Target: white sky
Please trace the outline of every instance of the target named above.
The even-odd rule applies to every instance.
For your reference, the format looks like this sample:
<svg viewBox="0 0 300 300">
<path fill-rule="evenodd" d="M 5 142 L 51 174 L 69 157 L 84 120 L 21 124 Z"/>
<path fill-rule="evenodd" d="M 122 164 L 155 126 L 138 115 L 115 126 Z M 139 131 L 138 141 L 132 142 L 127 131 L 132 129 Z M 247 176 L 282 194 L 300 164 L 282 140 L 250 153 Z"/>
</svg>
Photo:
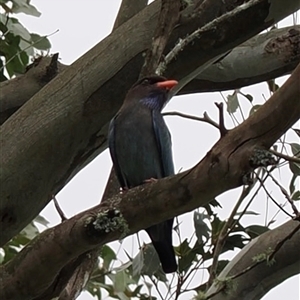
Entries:
<svg viewBox="0 0 300 300">
<path fill-rule="evenodd" d="M 39 18 L 32 17 L 21 14 L 17 17 L 30 32 L 35 32 L 41 35 L 48 35 L 58 30 L 60 31 L 49 38 L 52 44 L 51 53 L 59 52 L 62 63 L 69 64 L 73 62 L 110 33 L 116 15 L 121 1 L 88 0 L 84 1 L 73 0 L 53 1 L 34 0 L 30 1 L 43 15 Z M 105 186 L 111 163 L 107 151 L 98 157 L 82 171 L 58 194 L 57 198 L 64 212 L 70 217 L 79 212 L 98 204 Z M 174 153 L 174 160 L 177 172 L 181 167 L 184 171 L 196 164 L 210 149 L 219 138 L 219 132 L 208 124 L 167 116 L 166 120 L 172 134 Z M 218 121 L 218 111 L 213 102 L 221 102 L 223 97 L 218 93 L 174 97 L 164 111 L 175 111 L 201 116 L 206 110 L 211 118 Z M 260 216 L 246 216 L 242 223 L 246 225 L 259 224 L 264 225 L 276 214 L 277 209 L 267 198 L 264 194 L 261 192 L 249 209 L 260 213 Z M 299 277 L 293 277 L 267 294 L 263 299 L 268 300 L 287 298 L 293 300 L 299 300 Z M 220 218 L 227 218 L 239 194 L 238 190 L 233 190 L 217 198 L 223 207 L 219 212 Z M 249 88 L 243 88 L 243 92 L 253 95 L 256 103 L 262 103 L 270 97 L 266 82 Z M 183 222 L 181 229 L 183 236 L 190 237 L 193 232 L 192 214 L 186 214 L 179 219 Z M 42 214 L 51 221 L 51 225 L 59 224 L 60 219 L 51 202 Z M 134 242 L 127 238 L 119 251 L 125 262 L 124 248 L 131 254 L 132 243 L 137 249 L 136 238 Z M 287 188 L 291 176 L 287 169 L 277 172 L 277 176 Z M 284 198 L 273 184 L 269 188 L 272 194 L 277 195 L 280 203 L 284 203 Z M 275 217 L 278 222 L 275 226 L 287 220 L 286 216 L 281 212 Z M 250 106 L 246 100 L 240 99 L 247 116 Z M 93 299 L 89 294 L 84 293 L 77 299 L 84 300 Z M 226 115 L 226 124 L 228 128 L 232 128 L 233 124 L 230 118 Z M 191 299 L 192 294 L 186 293 L 179 299 Z M 290 135 L 287 141 L 296 142 L 295 135 Z M 199 285 L 201 279 L 199 275 L 194 282 Z M 119 242 L 113 243 L 115 249 L 119 249 Z M 148 237 L 144 234 L 139 235 L 148 242 Z M 292 25 L 291 19 L 284 25 Z M 235 253 L 230 253 L 227 258 L 233 257 Z M 280 84 L 285 80 L 281 79 L 276 82 Z M 177 245 L 176 238 L 173 243 Z"/>
</svg>

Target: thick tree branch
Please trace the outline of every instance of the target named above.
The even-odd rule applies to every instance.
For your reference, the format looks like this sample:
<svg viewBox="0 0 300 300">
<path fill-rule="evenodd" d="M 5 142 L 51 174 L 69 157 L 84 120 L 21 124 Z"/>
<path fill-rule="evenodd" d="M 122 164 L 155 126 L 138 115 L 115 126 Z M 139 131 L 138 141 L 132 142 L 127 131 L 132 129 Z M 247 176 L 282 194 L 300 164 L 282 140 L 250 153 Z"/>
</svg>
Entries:
<svg viewBox="0 0 300 300">
<path fill-rule="evenodd" d="M 294 26 L 278 29 L 271 30 L 270 32 L 261 34 L 252 38 L 239 46 L 235 47 L 226 57 L 219 62 L 210 66 L 184 87 L 178 94 L 186 94 L 198 92 L 210 92 L 223 90 L 234 89 L 264 81 L 270 80 L 283 75 L 291 73 L 300 61 L 300 55 L 299 51 L 300 45 L 300 25 L 294 25 Z M 39 80 L 43 75 L 44 70 L 39 63 L 35 66 L 37 75 L 33 77 L 30 72 L 18 76 L 17 80 L 10 80 L 0 84 L 0 125 L 21 106 L 26 102 L 48 82 Z M 19 94 L 15 97 L 15 93 L 11 93 L 12 90 L 24 90 L 24 93 Z M 65 66 L 58 62 L 58 71 L 65 69 Z M 27 86 L 25 90 L 18 87 L 23 85 Z M 10 103 L 11 107 L 8 109 L 5 103 Z M 15 99 L 19 102 L 14 104 Z M 31 84 L 32 80 L 36 84 Z"/>
<path fill-rule="evenodd" d="M 290 127 L 300 118 L 300 108 L 298 104 L 300 64 L 283 86 L 255 113 L 239 126 L 230 131 L 217 142 L 206 156 L 193 168 L 180 174 L 159 180 L 155 183 L 143 185 L 128 191 L 123 194 L 118 194 L 107 201 L 74 217 L 55 227 L 44 232 L 26 247 L 11 261 L 1 268 L 1 281 L 2 285 L 0 290 L 4 299 L 25 300 L 34 298 L 50 286 L 63 266 L 85 252 L 108 242 L 128 235 L 154 224 L 204 205 L 221 193 L 229 189 L 239 186 L 243 183 L 243 177 L 256 167 L 253 162 L 258 149 L 267 149 Z M 290 112 L 287 116 L 282 114 L 284 109 Z M 18 272 L 14 271 L 18 268 Z"/>
<path fill-rule="evenodd" d="M 267 232 L 261 235 L 252 241 L 240 251 L 237 255 L 225 268 L 218 277 L 218 281 L 210 288 L 206 294 L 207 297 L 214 295 L 211 299 L 216 300 L 223 300 L 248 299 L 259 300 L 271 289 L 281 283 L 288 278 L 299 273 L 300 256 L 298 252 L 300 245 L 300 229 L 296 230 L 299 226 L 299 222 L 291 220 L 275 229 Z M 281 241 L 285 241 L 274 255 L 274 261 L 268 259 Z M 287 240 L 285 239 L 294 229 L 295 233 Z"/>
<path fill-rule="evenodd" d="M 296 25 L 290 27 L 272 30 L 267 33 L 261 34 L 254 37 L 232 50 L 231 53 L 219 62 L 212 65 L 194 79 L 183 88 L 182 93 L 209 92 L 232 89 L 235 89 L 268 80 L 267 78 L 273 79 L 292 72 L 300 61 L 300 25 Z"/>
<path fill-rule="evenodd" d="M 54 78 L 57 74 L 62 72 L 67 66 L 61 64 L 58 60 L 58 53 L 50 57 L 40 57 L 36 59 L 32 64 L 28 66 L 25 74 L 17 76 L 16 78 L 6 81 L 0 83 L 0 124 L 4 123 L 4 121 L 18 109 L 43 87 Z"/>
<path fill-rule="evenodd" d="M 149 47 L 158 15 L 159 1 L 155 1 L 138 14 L 122 25 L 60 75 L 56 77 L 1 126 L 2 171 L 0 175 L 1 192 L 0 217 L 2 233 L 0 239 L 1 244 L 5 243 L 35 217 L 50 200 L 52 194 L 56 193 L 81 169 L 106 148 L 106 136 L 108 123 L 119 107 L 129 86 L 135 81 L 143 60 L 143 52 Z M 190 80 L 197 75 L 197 70 L 206 62 L 238 45 L 296 10 L 300 5 L 294 1 L 287 0 L 283 7 L 278 0 L 252 0 L 248 10 L 241 10 L 230 20 L 225 19 L 197 39 L 187 49 L 190 57 L 185 57 L 183 52 L 178 61 L 182 61 L 184 68 L 180 67 L 177 60 L 170 64 L 166 75 L 179 79 L 182 84 Z M 206 13 L 192 15 L 188 21 L 177 26 L 170 38 L 169 49 L 180 38 L 209 22 Z M 235 0 L 228 0 L 221 3 L 232 4 L 231 10 L 237 5 Z M 131 40 L 133 30 L 135 34 L 135 41 Z M 210 1 L 211 5 L 220 1 Z"/>
</svg>

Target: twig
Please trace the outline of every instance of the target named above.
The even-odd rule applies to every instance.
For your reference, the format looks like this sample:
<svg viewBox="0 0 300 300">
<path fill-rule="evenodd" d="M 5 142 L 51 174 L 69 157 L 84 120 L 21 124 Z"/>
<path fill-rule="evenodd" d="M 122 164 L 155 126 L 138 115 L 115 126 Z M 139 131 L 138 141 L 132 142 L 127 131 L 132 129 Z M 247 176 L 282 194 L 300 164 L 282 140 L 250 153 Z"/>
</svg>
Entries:
<svg viewBox="0 0 300 300">
<path fill-rule="evenodd" d="M 52 197 L 55 207 L 57 211 L 60 216 L 62 222 L 66 221 L 68 219 L 60 207 L 58 202 L 55 196 L 56 195 L 52 195 Z"/>
<path fill-rule="evenodd" d="M 218 129 L 219 129 L 219 125 L 214 121 L 210 118 L 206 112 L 203 115 L 203 117 L 199 117 L 186 114 L 178 112 L 167 112 L 163 113 L 163 116 L 178 116 L 180 117 L 189 119 L 198 121 L 205 122 L 210 124 Z"/>
<path fill-rule="evenodd" d="M 29 45 L 20 50 L 14 55 L 9 59 L 8 59 L 2 67 L 0 67 L 0 71 L 2 71 L 7 65 L 10 62 L 17 56 L 29 49 L 30 47 L 34 47 L 34 45 L 35 45 L 44 39 L 49 37 L 57 33 L 60 30 L 56 30 L 56 31 L 48 35 L 44 36 L 40 38 L 36 41 L 32 43 L 31 41 L 27 41 L 26 39 L 22 38 L 25 42 L 26 41 Z"/>
<path fill-rule="evenodd" d="M 219 110 L 219 130 L 222 138 L 223 137 L 228 133 L 228 131 L 225 126 L 224 121 L 224 116 L 223 103 L 215 103 L 215 104 Z"/>
<path fill-rule="evenodd" d="M 281 205 L 279 205 L 269 192 L 263 184 L 262 185 L 262 186 L 268 196 L 275 205 L 287 215 L 291 218 L 293 219 L 293 216 L 286 211 Z M 262 180 L 258 177 L 257 178 L 262 184 Z"/>
<path fill-rule="evenodd" d="M 283 193 L 287 200 L 290 204 L 293 210 L 295 215 L 294 219 L 299 220 L 300 220 L 300 213 L 294 203 L 291 199 L 288 193 L 284 188 L 273 176 L 273 175 L 268 172 L 268 174 L 276 185 L 280 188 L 281 192 Z"/>
<path fill-rule="evenodd" d="M 231 228 L 233 221 L 234 223 L 234 218 L 241 204 L 248 195 L 252 189 L 254 185 L 253 184 L 246 187 L 244 186 L 241 194 L 227 221 L 224 225 L 219 235 L 215 246 L 212 264 L 210 268 L 211 269 L 209 278 L 207 282 L 207 286 L 209 287 L 213 282 L 216 276 L 216 272 L 218 264 L 218 259 L 221 252 L 223 248 L 230 231 L 229 229 Z"/>
<path fill-rule="evenodd" d="M 276 151 L 271 149 L 267 150 L 278 157 L 282 158 L 288 161 L 298 163 L 300 164 L 300 158 L 295 157 L 295 156 L 292 157 Z"/>
</svg>

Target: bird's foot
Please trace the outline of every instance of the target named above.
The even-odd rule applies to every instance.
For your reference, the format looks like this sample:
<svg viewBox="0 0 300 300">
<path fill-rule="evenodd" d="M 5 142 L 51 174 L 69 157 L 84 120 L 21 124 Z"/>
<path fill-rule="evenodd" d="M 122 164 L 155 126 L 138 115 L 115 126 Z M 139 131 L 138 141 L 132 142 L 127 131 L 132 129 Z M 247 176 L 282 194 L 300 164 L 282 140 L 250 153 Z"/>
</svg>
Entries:
<svg viewBox="0 0 300 300">
<path fill-rule="evenodd" d="M 158 181 L 158 179 L 154 178 L 151 177 L 151 178 L 144 180 L 144 183 L 154 183 Z"/>
</svg>

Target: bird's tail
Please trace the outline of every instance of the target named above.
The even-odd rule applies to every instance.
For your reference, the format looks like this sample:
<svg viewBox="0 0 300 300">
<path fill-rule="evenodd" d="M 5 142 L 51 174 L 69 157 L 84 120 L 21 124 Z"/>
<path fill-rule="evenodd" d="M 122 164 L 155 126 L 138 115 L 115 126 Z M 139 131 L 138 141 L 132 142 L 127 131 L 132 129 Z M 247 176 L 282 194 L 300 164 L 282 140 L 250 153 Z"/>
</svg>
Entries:
<svg viewBox="0 0 300 300">
<path fill-rule="evenodd" d="M 152 241 L 152 243 L 158 255 L 163 269 L 165 273 L 171 273 L 177 271 L 177 265 L 174 250 L 172 244 L 172 233 L 173 219 L 172 219 L 150 227 L 146 229 L 146 230 Z"/>
</svg>

